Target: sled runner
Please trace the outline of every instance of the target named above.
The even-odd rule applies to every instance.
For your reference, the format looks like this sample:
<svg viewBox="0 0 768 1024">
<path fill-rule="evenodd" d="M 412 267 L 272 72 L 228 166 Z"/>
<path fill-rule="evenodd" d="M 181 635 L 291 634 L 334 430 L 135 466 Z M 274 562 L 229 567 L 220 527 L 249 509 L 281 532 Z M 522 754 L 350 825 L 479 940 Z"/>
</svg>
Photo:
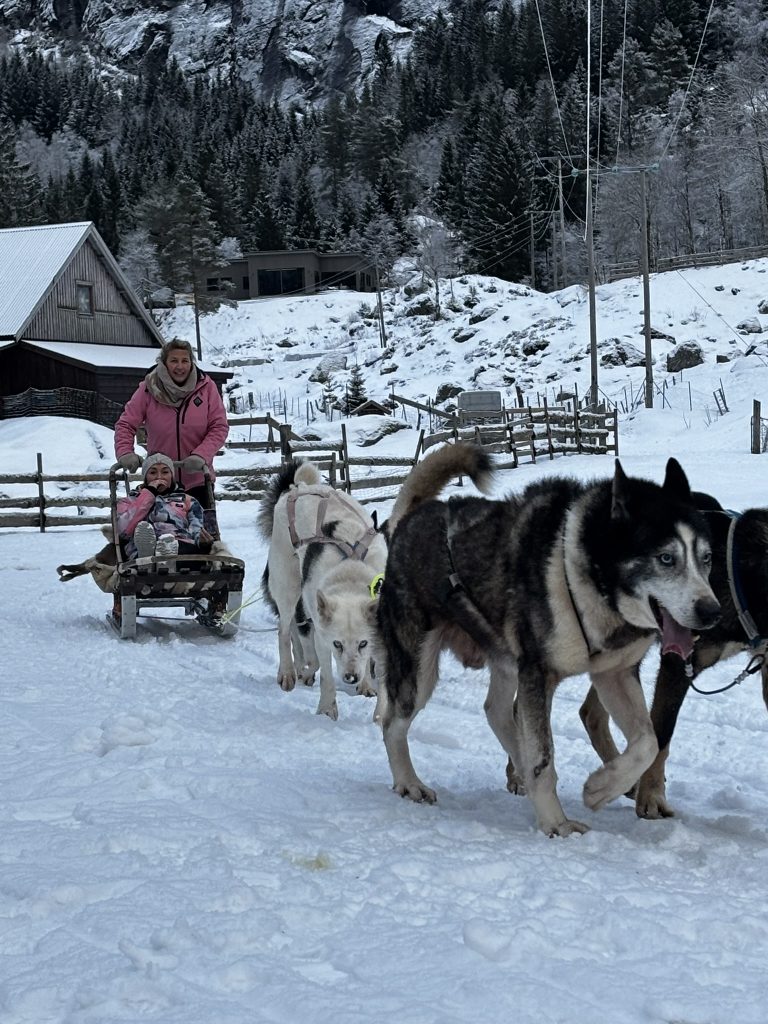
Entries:
<svg viewBox="0 0 768 1024">
<path fill-rule="evenodd" d="M 215 538 L 212 550 L 209 554 L 180 554 L 175 558 L 159 555 L 142 558 L 128 559 L 120 543 L 117 516 L 118 486 L 121 481 L 129 494 L 129 474 L 117 463 L 110 468 L 109 479 L 111 514 L 116 561 L 113 611 L 107 614 L 107 620 L 122 639 L 135 639 L 138 620 L 142 609 L 183 607 L 186 616 L 192 616 L 203 626 L 220 636 L 231 636 L 236 632 L 239 621 L 244 575 L 244 562 L 232 556 L 221 543 L 215 509 L 213 487 L 207 467 L 204 472 L 207 497 L 204 528 Z"/>
</svg>

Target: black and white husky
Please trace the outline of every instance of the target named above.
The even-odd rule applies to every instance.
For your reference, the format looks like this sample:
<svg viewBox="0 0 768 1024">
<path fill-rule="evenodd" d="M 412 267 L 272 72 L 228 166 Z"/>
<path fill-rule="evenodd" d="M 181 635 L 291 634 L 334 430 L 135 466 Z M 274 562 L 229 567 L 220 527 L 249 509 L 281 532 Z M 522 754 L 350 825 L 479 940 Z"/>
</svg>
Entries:
<svg viewBox="0 0 768 1024">
<path fill-rule="evenodd" d="M 320 674 L 320 698 L 317 712 L 337 720 L 338 712 L 333 667 L 334 661 L 344 682 L 355 686 L 359 694 L 374 696 L 370 670 L 373 638 L 376 630 L 377 585 L 386 565 L 387 543 L 364 508 L 349 495 L 321 482 L 316 465 L 295 463 L 287 466 L 273 479 L 262 501 L 258 522 L 259 531 L 270 541 L 265 588 L 279 615 L 279 655 L 278 682 L 284 690 L 292 690 L 298 678 L 310 686 L 319 666 Z"/>
<path fill-rule="evenodd" d="M 468 665 L 489 664 L 490 682 L 485 709 L 490 726 L 517 769 L 518 788 L 531 796 L 540 830 L 554 836 L 586 831 L 587 826 L 566 817 L 557 795 L 549 710 L 556 686 L 566 677 L 588 672 L 598 696 L 628 740 L 626 750 L 587 778 L 583 801 L 594 811 L 632 787 L 659 751 L 638 678 L 639 662 L 661 631 L 666 642 L 686 649 L 692 642 L 690 631 L 712 627 L 721 611 L 708 582 L 711 557 L 707 526 L 694 508 L 686 475 L 674 458 L 668 461 L 664 486 L 626 476 L 617 460 L 613 479 L 589 484 L 566 478 L 548 478 L 503 501 L 472 497 L 430 500 L 455 474 L 466 473 L 483 489 L 488 481 L 488 457 L 474 445 L 458 444 L 428 457 L 410 473 L 390 519 L 390 552 L 379 604 L 380 649 L 376 655 L 380 718 L 396 792 L 417 801 L 435 801 L 435 793 L 418 778 L 410 758 L 407 736 L 413 717 L 424 707 L 436 686 L 440 651 L 449 647 Z"/>
<path fill-rule="evenodd" d="M 679 712 L 694 679 L 709 667 L 736 654 L 749 653 L 752 668 L 761 673 L 763 700 L 768 707 L 768 508 L 750 508 L 741 513 L 727 511 L 710 495 L 694 492 L 693 499 L 709 525 L 712 548 L 712 571 L 710 581 L 722 611 L 720 622 L 697 638 L 689 662 L 681 657 L 679 651 L 662 651 L 651 709 L 651 718 L 659 746 L 659 753 L 633 791 L 637 816 L 652 819 L 674 816 L 674 812 L 666 797 L 665 767 Z M 616 751 L 608 724 L 608 714 L 591 688 L 579 712 L 593 745 L 604 762 L 613 759 Z"/>
</svg>

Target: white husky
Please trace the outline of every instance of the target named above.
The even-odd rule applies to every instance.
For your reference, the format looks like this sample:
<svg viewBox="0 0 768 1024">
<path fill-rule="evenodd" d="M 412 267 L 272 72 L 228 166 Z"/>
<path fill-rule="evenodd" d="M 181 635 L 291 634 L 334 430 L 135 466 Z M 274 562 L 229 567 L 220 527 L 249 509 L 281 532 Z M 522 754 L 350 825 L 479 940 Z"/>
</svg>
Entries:
<svg viewBox="0 0 768 1024">
<path fill-rule="evenodd" d="M 279 619 L 279 653 L 278 684 L 285 690 L 292 690 L 298 678 L 311 686 L 316 670 L 320 669 L 320 697 L 317 713 L 339 718 L 333 669 L 334 659 L 343 682 L 356 685 L 357 692 L 372 697 L 370 663 L 376 626 L 377 582 L 382 578 L 388 553 L 384 536 L 377 532 L 373 520 L 352 497 L 320 482 L 320 474 L 315 464 L 293 464 L 283 469 L 264 496 L 258 522 L 259 529 L 270 542 L 267 568 L 264 579 L 266 595 L 275 606 Z"/>
</svg>

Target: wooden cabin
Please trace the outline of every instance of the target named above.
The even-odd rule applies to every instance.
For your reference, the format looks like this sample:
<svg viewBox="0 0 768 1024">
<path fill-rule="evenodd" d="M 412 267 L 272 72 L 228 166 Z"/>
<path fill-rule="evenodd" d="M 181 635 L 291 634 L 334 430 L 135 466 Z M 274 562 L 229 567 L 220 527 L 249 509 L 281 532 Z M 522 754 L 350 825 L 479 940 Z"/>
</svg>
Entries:
<svg viewBox="0 0 768 1024">
<path fill-rule="evenodd" d="M 153 364 L 165 339 L 127 280 L 92 222 L 0 229 L 0 418 L 37 414 L 82 416 L 112 426 L 123 406 Z M 233 373 L 203 365 L 220 387 Z"/>
</svg>

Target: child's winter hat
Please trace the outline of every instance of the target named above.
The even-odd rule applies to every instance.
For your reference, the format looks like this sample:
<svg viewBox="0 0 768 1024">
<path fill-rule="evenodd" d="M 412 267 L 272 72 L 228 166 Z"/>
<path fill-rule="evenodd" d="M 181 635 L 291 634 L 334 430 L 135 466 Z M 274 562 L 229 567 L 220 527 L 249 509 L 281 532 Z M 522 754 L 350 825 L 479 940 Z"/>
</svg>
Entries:
<svg viewBox="0 0 768 1024">
<path fill-rule="evenodd" d="M 143 477 L 146 481 L 147 472 L 156 464 L 163 464 L 169 468 L 172 475 L 175 479 L 175 468 L 173 460 L 163 453 L 155 453 L 144 459 L 142 466 Z"/>
</svg>

